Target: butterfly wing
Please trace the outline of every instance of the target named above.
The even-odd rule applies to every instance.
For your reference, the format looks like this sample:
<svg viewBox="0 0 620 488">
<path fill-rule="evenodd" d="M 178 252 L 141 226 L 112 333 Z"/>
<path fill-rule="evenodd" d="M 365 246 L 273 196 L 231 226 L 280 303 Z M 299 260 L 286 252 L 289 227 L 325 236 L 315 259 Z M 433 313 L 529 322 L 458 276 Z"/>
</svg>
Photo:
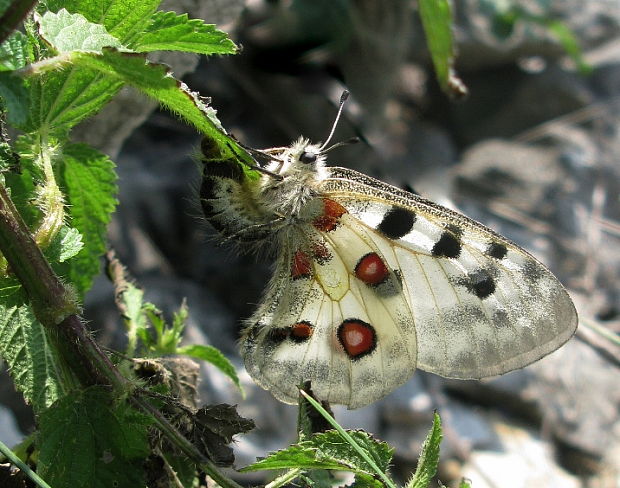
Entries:
<svg viewBox="0 0 620 488">
<path fill-rule="evenodd" d="M 459 378 L 479 378 L 501 374 L 527 365 L 557 349 L 572 336 L 577 326 L 577 313 L 567 292 L 549 270 L 524 250 L 482 225 L 462 215 L 359 173 L 343 168 L 330 168 L 330 177 L 324 181 L 322 189 L 328 197 L 338 202 L 365 227 L 366 233 L 381 251 L 389 266 L 402 274 L 403 290 L 415 327 L 417 339 L 417 367 L 446 377 Z"/>
<path fill-rule="evenodd" d="M 283 402 L 296 403 L 300 384 L 310 381 L 313 392 L 321 399 L 355 408 L 368 404 L 386 395 L 407 380 L 415 369 L 417 348 L 415 331 L 398 276 L 392 272 L 383 277 L 382 283 L 368 287 L 357 279 L 352 257 L 359 255 L 369 256 L 379 249 L 354 228 L 358 225 L 354 217 L 343 215 L 337 228 L 323 233 L 311 226 L 302 227 L 299 239 L 293 238 L 294 246 L 282 246 L 275 273 L 262 304 L 251 319 L 242 339 L 242 350 L 247 370 L 257 383 L 269 390 Z"/>
<path fill-rule="evenodd" d="M 249 374 L 281 401 L 296 403 L 299 386 L 310 380 L 313 392 L 321 399 L 357 409 L 384 396 L 406 381 L 417 367 L 450 378 L 477 378 L 492 376 L 525 366 L 553 351 L 571 337 L 577 325 L 576 311 L 566 291 L 548 270 L 525 251 L 480 224 L 457 213 L 356 172 L 341 168 L 329 168 L 329 177 L 322 181 L 318 196 L 307 207 L 321 207 L 310 219 L 300 214 L 299 223 L 279 235 L 277 267 L 261 306 L 250 320 L 242 338 L 242 351 Z"/>
</svg>

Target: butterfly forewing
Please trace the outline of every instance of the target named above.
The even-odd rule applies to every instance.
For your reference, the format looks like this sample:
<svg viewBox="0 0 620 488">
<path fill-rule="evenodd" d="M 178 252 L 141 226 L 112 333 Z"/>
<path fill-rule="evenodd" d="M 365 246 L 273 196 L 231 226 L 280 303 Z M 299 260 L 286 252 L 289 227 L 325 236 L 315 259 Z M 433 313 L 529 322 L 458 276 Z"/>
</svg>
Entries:
<svg viewBox="0 0 620 488">
<path fill-rule="evenodd" d="M 330 168 L 332 176 L 323 182 L 322 189 L 328 196 L 341 204 L 367 228 L 366 232 L 382 250 L 389 264 L 402 273 L 403 290 L 416 331 L 418 352 L 417 367 L 446 377 L 463 378 L 478 378 L 500 374 L 525 366 L 553 351 L 571 337 L 577 325 L 577 316 L 570 298 L 560 283 L 545 267 L 529 254 L 484 226 L 461 215 L 364 175 L 343 168 Z"/>
</svg>

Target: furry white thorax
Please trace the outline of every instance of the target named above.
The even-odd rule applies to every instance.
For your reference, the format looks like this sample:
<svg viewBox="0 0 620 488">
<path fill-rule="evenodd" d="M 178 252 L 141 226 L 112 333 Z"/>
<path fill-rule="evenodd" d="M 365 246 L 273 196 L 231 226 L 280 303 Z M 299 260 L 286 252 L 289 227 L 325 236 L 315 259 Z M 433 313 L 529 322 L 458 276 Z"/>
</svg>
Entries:
<svg viewBox="0 0 620 488">
<path fill-rule="evenodd" d="M 270 214 L 281 216 L 288 223 L 294 223 L 299 217 L 300 212 L 306 203 L 317 195 L 317 186 L 327 177 L 326 158 L 324 154 L 320 152 L 320 144 L 311 144 L 309 140 L 301 138 L 279 152 L 273 151 L 274 157 L 264 169 L 283 177 L 280 179 L 268 174 L 262 174 L 259 192 L 262 203 Z M 303 154 L 315 156 L 315 161 L 308 163 L 301 160 Z"/>
</svg>

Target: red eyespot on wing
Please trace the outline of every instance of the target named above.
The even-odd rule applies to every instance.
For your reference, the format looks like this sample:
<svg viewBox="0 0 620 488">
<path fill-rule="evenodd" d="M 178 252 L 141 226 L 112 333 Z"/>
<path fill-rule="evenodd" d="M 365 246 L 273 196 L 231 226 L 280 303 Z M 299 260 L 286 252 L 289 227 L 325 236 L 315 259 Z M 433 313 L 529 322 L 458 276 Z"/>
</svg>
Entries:
<svg viewBox="0 0 620 488">
<path fill-rule="evenodd" d="M 308 340 L 312 336 L 313 330 L 313 325 L 306 321 L 302 321 L 292 325 L 291 328 L 290 338 L 296 342 L 302 342 Z"/>
<path fill-rule="evenodd" d="M 315 219 L 313 222 L 314 227 L 320 231 L 327 232 L 334 230 L 337 227 L 339 218 L 348 211 L 341 205 L 335 201 L 327 198 L 323 198 L 324 207 L 323 214 Z"/>
<path fill-rule="evenodd" d="M 389 271 L 382 259 L 381 259 L 377 253 L 372 252 L 365 255 L 359 260 L 355 268 L 355 275 L 363 282 L 370 285 L 377 285 L 385 281 L 389 275 Z"/>
<path fill-rule="evenodd" d="M 376 335 L 373 327 L 365 322 L 358 319 L 347 319 L 341 323 L 337 332 L 337 336 L 340 343 L 348 356 L 352 359 L 358 359 L 372 352 L 376 346 Z"/>
<path fill-rule="evenodd" d="M 311 276 L 312 264 L 310 259 L 306 253 L 300 250 L 295 252 L 291 265 L 291 276 L 293 279 L 306 278 Z"/>
</svg>

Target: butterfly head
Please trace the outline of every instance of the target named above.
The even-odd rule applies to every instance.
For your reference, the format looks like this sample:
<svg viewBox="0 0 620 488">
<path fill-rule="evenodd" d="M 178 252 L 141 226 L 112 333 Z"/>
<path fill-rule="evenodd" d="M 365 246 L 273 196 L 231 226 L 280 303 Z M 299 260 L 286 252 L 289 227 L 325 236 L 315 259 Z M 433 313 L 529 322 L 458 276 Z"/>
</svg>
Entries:
<svg viewBox="0 0 620 488">
<path fill-rule="evenodd" d="M 300 138 L 288 147 L 284 148 L 281 152 L 275 154 L 267 167 L 268 170 L 280 176 L 285 180 L 295 180 L 301 182 L 310 183 L 317 178 L 321 179 L 325 170 L 326 158 L 325 153 L 321 150 L 321 146 L 317 144 L 312 144 L 308 139 Z"/>
</svg>

